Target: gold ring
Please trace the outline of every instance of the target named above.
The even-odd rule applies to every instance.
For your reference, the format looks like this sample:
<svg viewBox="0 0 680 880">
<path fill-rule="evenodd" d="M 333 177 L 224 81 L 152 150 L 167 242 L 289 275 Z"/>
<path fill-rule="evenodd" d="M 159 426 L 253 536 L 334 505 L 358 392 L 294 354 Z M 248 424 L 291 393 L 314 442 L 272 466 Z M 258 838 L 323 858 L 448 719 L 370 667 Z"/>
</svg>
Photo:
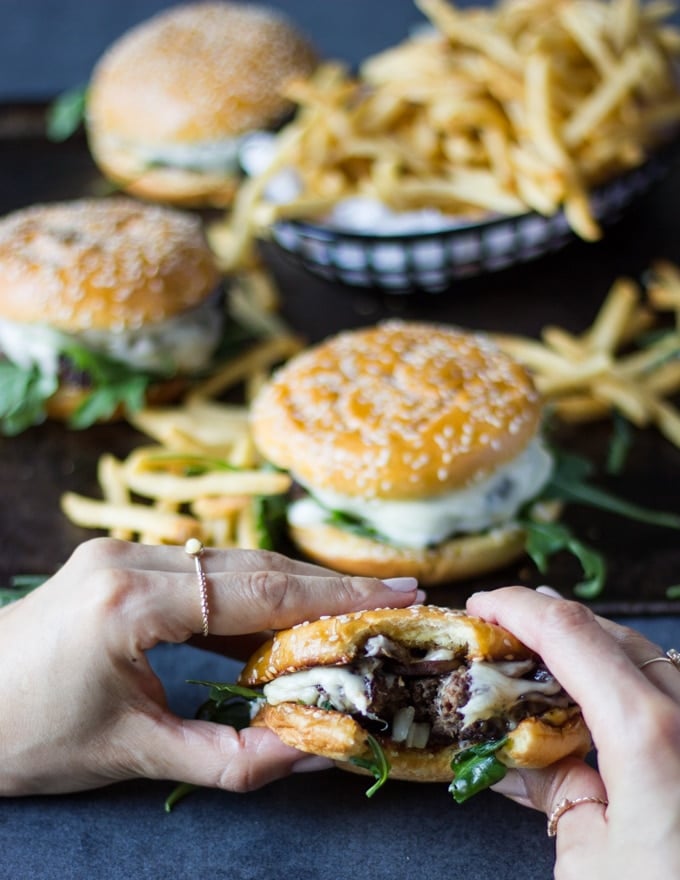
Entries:
<svg viewBox="0 0 680 880">
<path fill-rule="evenodd" d="M 655 662 L 662 662 L 669 663 L 679 670 L 680 670 L 680 652 L 672 648 L 667 651 L 665 656 L 656 657 L 649 659 L 638 665 L 638 668 L 641 669 Z"/>
<path fill-rule="evenodd" d="M 199 584 L 200 594 L 200 603 L 202 623 L 202 630 L 203 636 L 207 636 L 209 632 L 209 609 L 207 583 L 206 576 L 200 558 L 204 551 L 204 546 L 202 542 L 196 538 L 191 538 L 186 541 L 184 549 L 187 554 L 194 559 Z"/>
<path fill-rule="evenodd" d="M 557 825 L 562 815 L 574 807 L 583 804 L 590 803 L 608 806 L 608 801 L 599 797 L 591 796 L 583 796 L 572 800 L 565 798 L 558 803 L 553 810 L 548 819 L 547 828 L 548 837 L 555 837 L 557 832 Z"/>
</svg>

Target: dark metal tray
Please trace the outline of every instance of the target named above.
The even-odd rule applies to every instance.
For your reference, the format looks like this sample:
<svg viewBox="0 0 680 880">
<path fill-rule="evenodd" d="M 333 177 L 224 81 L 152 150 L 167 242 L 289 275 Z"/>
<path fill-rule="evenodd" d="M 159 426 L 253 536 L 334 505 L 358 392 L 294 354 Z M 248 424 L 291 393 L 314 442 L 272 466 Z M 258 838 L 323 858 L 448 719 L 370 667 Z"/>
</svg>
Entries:
<svg viewBox="0 0 680 880">
<path fill-rule="evenodd" d="M 289 324 L 312 343 L 343 328 L 370 324 L 387 316 L 448 322 L 471 328 L 536 335 L 547 323 L 556 323 L 578 332 L 590 323 L 612 281 L 620 275 L 639 277 L 655 258 L 680 261 L 677 208 L 680 203 L 680 167 L 676 162 L 668 173 L 598 244 L 573 243 L 562 252 L 486 277 L 455 282 L 455 289 L 435 294 L 392 295 L 378 290 L 351 288 L 310 275 L 271 245 L 263 250 L 283 294 L 283 313 Z M 97 495 L 96 460 L 105 449 L 121 456 L 144 439 L 124 423 L 102 426 L 76 433 L 51 422 L 13 438 L 0 438 L 0 477 L 3 501 L 0 516 L 0 586 L 15 574 L 53 572 L 81 541 L 95 534 L 70 524 L 59 510 L 59 497 L 66 489 Z M 672 530 L 643 526 L 612 516 L 573 507 L 566 518 L 579 535 L 606 553 L 610 575 L 604 592 L 591 605 L 604 614 L 680 613 L 680 602 L 667 599 L 666 588 L 680 583 L 680 534 Z M 2 213 L 36 202 L 103 194 L 107 187 L 92 163 L 82 136 L 61 144 L 48 143 L 43 134 L 43 106 L 8 106 L 0 108 L 0 209 Z M 636 432 L 634 446 L 623 476 L 602 481 L 609 489 L 639 503 L 659 509 L 680 511 L 680 452 L 653 430 Z M 431 601 L 458 605 L 470 591 L 511 583 L 537 584 L 547 581 L 568 595 L 580 572 L 569 559 L 557 558 L 547 576 L 540 576 L 527 561 L 483 580 L 430 590 Z M 607 424 L 564 432 L 563 445 L 602 464 L 610 438 Z"/>
</svg>

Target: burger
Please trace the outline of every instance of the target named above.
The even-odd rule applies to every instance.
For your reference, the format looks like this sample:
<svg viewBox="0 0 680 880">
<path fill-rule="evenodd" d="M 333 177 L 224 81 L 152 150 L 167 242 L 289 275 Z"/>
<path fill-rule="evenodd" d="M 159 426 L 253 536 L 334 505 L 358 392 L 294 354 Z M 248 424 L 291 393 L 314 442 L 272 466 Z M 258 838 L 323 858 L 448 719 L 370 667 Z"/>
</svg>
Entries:
<svg viewBox="0 0 680 880">
<path fill-rule="evenodd" d="M 171 399 L 186 388 L 189 378 L 206 370 L 221 343 L 225 326 L 225 310 L 220 276 L 198 218 L 170 208 L 144 205 L 123 197 L 108 199 L 87 199 L 36 205 L 8 214 L 0 222 L 0 418 L 5 433 L 16 433 L 50 415 L 82 427 L 120 412 L 121 407 L 135 409 L 149 399 L 155 402 Z"/>
<path fill-rule="evenodd" d="M 127 32 L 106 51 L 94 69 L 87 93 L 85 121 L 92 156 L 104 174 L 130 193 L 147 199 L 181 205 L 229 205 L 239 181 L 238 153 L 243 138 L 253 132 L 277 127 L 293 108 L 281 91 L 289 79 L 309 74 L 317 64 L 313 48 L 287 18 L 265 7 L 250 3 L 204 2 L 177 6 L 156 15 Z"/>
<path fill-rule="evenodd" d="M 368 328 L 344 332 L 296 356 L 279 370 L 254 401 L 252 412 L 253 437 L 262 455 L 272 464 L 291 473 L 297 490 L 286 512 L 290 538 L 307 557 L 339 570 L 376 577 L 415 576 L 426 586 L 476 576 L 507 564 L 524 554 L 525 534 L 517 515 L 538 496 L 551 474 L 553 461 L 541 437 L 541 401 L 528 372 L 484 336 L 443 325 L 393 320 Z"/>
<path fill-rule="evenodd" d="M 337 761 L 341 767 L 375 774 L 378 783 L 390 778 L 423 782 L 453 781 L 452 792 L 459 801 L 503 777 L 507 767 L 541 768 L 569 755 L 585 756 L 590 748 L 590 736 L 578 706 L 535 654 L 503 628 L 452 609 L 420 605 L 407 608 L 362 611 L 300 624 L 277 634 L 250 658 L 240 677 L 239 686 L 261 689 L 251 724 L 271 728 L 287 745 Z"/>
</svg>

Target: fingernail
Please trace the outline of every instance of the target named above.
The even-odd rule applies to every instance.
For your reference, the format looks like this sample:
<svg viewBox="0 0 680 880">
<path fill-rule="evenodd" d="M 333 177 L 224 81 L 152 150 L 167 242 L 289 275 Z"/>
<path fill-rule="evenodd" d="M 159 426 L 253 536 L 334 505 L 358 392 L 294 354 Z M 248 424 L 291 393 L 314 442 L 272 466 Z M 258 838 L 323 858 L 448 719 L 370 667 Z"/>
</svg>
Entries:
<svg viewBox="0 0 680 880">
<path fill-rule="evenodd" d="M 422 590 L 418 590 L 416 593 L 416 597 L 414 603 L 415 604 L 424 604 L 428 595 Z"/>
<path fill-rule="evenodd" d="M 540 593 L 547 596 L 554 598 L 562 598 L 561 594 L 558 591 L 551 587 L 546 585 L 541 585 L 536 588 L 536 592 Z"/>
<path fill-rule="evenodd" d="M 394 578 L 384 579 L 383 582 L 390 590 L 397 592 L 410 592 L 416 589 L 418 585 L 417 579 L 413 577 L 398 577 Z"/>
<path fill-rule="evenodd" d="M 320 771 L 329 769 L 334 766 L 334 762 L 326 757 L 311 755 L 297 761 L 291 768 L 291 773 L 304 773 Z"/>
<path fill-rule="evenodd" d="M 515 798 L 524 798 L 528 797 L 527 789 L 524 780 L 518 771 L 510 770 L 506 774 L 504 778 L 497 783 L 491 786 L 492 790 L 508 797 Z"/>
</svg>

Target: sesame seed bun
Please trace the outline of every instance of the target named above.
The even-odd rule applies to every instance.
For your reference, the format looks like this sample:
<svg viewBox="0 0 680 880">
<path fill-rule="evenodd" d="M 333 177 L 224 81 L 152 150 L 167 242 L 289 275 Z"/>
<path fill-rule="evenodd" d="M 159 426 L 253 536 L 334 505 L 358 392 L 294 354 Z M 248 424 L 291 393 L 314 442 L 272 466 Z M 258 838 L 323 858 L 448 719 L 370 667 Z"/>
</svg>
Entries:
<svg viewBox="0 0 680 880">
<path fill-rule="evenodd" d="M 238 681 L 249 687 L 260 686 L 288 674 L 317 667 L 347 666 L 365 655 L 364 647 L 370 638 L 382 636 L 407 648 L 422 652 L 438 649 L 449 650 L 466 663 L 536 660 L 535 655 L 511 634 L 497 625 L 467 615 L 462 611 L 432 606 L 413 606 L 409 608 L 362 611 L 308 622 L 278 633 L 250 658 Z M 270 728 L 288 745 L 337 761 L 342 768 L 362 772 L 361 768 L 349 763 L 353 757 L 368 757 L 367 730 L 360 716 L 291 700 L 262 706 L 252 723 Z M 508 741 L 496 756 L 509 767 L 542 768 L 569 755 L 585 756 L 591 747 L 590 735 L 578 707 L 573 704 L 564 708 L 552 708 L 508 724 Z M 454 774 L 451 768 L 452 758 L 466 746 L 459 741 L 421 748 L 409 747 L 391 740 L 388 719 L 382 719 L 387 732 L 373 731 L 391 765 L 390 778 L 424 782 L 450 781 Z"/>
<path fill-rule="evenodd" d="M 199 219 L 172 209 L 150 206 L 123 197 L 111 199 L 88 199 L 36 205 L 9 214 L 0 221 L 0 318 L 18 322 L 46 324 L 67 332 L 90 330 L 127 330 L 174 317 L 204 301 L 214 290 L 220 278 L 213 255 L 206 242 Z"/>
<path fill-rule="evenodd" d="M 282 90 L 288 80 L 311 73 L 317 61 L 313 48 L 286 17 L 264 6 L 226 2 L 206 2 L 176 6 L 153 17 L 128 31 L 107 50 L 93 70 L 88 95 L 86 124 L 92 156 L 106 174 L 136 196 L 179 204 L 210 204 L 218 206 L 230 203 L 236 186 L 237 167 L 209 168 L 144 159 L 164 151 L 216 145 L 251 132 L 277 126 L 293 107 L 282 95 Z"/>
<path fill-rule="evenodd" d="M 407 500 L 439 495 L 465 486 L 516 457 L 536 435 L 541 417 L 541 401 L 527 371 L 484 337 L 446 326 L 413 322 L 390 321 L 374 327 L 341 333 L 291 359 L 274 377 L 253 403 L 253 438 L 263 455 L 274 464 L 291 472 L 309 486 L 367 498 Z"/>
<path fill-rule="evenodd" d="M 205 368 L 219 340 L 223 309 L 219 294 L 220 274 L 197 217 L 169 208 L 142 204 L 127 197 L 87 199 L 36 205 L 13 212 L 0 220 L 0 349 L 8 359 L 24 368 L 32 363 L 43 375 L 59 379 L 55 392 L 44 401 L 44 412 L 51 418 L 69 420 L 96 386 L 100 388 L 109 381 L 105 376 L 96 377 L 63 353 L 67 343 L 122 364 L 132 373 L 149 376 L 146 399 L 150 403 L 164 403 L 176 399 L 188 386 L 190 376 Z M 204 343 L 199 351 L 194 344 L 198 338 Z M 110 417 L 123 415 L 119 406 Z"/>
</svg>

